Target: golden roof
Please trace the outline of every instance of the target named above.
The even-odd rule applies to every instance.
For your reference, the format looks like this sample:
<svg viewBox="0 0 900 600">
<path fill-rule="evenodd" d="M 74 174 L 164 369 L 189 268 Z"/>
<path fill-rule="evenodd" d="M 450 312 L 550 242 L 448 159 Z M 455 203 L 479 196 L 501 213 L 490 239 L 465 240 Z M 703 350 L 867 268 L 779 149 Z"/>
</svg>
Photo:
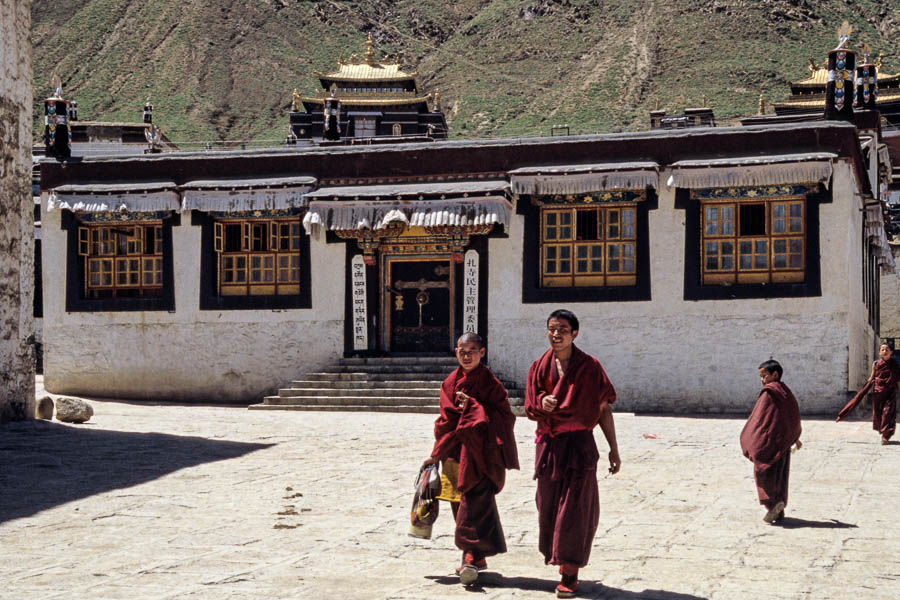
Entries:
<svg viewBox="0 0 900 600">
<path fill-rule="evenodd" d="M 408 73 L 401 70 L 399 62 L 384 62 L 385 56 L 381 62 L 375 60 L 375 55 L 371 35 L 368 36 L 364 61 L 357 59 L 355 54 L 351 55 L 350 59 L 346 61 L 342 58 L 338 59 L 339 70 L 328 73 L 314 71 L 318 77 L 329 80 L 348 81 L 387 81 L 408 80 L 416 77 L 416 72 Z"/>
<path fill-rule="evenodd" d="M 432 96 L 430 93 L 424 96 L 406 97 L 401 97 L 381 96 L 373 98 L 350 98 L 343 96 L 335 96 L 343 106 L 370 106 L 400 104 L 414 104 L 430 100 Z M 303 97 L 301 101 L 318 104 L 324 104 L 325 99 L 321 97 Z"/>
<path fill-rule="evenodd" d="M 792 97 L 780 102 L 774 102 L 771 104 L 783 107 L 804 107 L 815 108 L 824 107 L 825 101 L 824 94 L 816 94 L 811 97 L 809 95 Z M 876 104 L 888 102 L 894 102 L 900 99 L 900 89 L 894 88 L 879 89 Z"/>
</svg>

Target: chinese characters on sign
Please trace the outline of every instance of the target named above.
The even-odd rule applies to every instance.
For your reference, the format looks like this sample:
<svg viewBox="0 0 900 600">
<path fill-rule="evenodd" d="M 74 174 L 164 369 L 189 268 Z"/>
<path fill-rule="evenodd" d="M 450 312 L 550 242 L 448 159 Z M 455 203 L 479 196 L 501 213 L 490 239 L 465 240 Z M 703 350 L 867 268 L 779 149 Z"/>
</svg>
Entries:
<svg viewBox="0 0 900 600">
<path fill-rule="evenodd" d="M 367 324 L 366 281 L 366 268 L 362 255 L 355 255 L 351 262 L 351 284 L 353 324 L 353 350 L 368 350 Z"/>
<path fill-rule="evenodd" d="M 472 332 L 477 334 L 478 324 L 478 277 L 479 271 L 478 266 L 479 260 L 479 256 L 476 250 L 470 249 L 464 254 L 464 269 L 463 330 L 464 333 Z"/>
</svg>

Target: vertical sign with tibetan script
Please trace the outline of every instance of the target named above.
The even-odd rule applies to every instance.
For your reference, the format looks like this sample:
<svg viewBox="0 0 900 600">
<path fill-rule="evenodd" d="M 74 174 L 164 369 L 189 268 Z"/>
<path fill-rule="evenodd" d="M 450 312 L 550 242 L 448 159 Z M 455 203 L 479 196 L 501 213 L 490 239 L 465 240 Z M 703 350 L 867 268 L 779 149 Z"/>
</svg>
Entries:
<svg viewBox="0 0 900 600">
<path fill-rule="evenodd" d="M 355 255 L 351 262 L 351 291 L 353 346 L 353 350 L 368 350 L 367 324 L 366 269 L 362 255 Z"/>
<path fill-rule="evenodd" d="M 471 249 L 464 254 L 464 267 L 463 330 L 464 334 L 469 332 L 477 333 L 478 325 L 478 288 L 479 266 L 479 256 L 477 250 Z"/>
</svg>

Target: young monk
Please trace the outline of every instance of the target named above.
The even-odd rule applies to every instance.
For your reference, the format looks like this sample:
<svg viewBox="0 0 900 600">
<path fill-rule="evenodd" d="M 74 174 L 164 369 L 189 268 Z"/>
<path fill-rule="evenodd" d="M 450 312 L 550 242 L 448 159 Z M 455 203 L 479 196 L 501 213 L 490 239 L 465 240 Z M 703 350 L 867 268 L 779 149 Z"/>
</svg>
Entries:
<svg viewBox="0 0 900 600">
<path fill-rule="evenodd" d="M 760 503 L 768 509 L 763 519 L 768 524 L 781 521 L 784 517 L 784 510 L 788 500 L 789 471 L 792 445 L 800 449 L 801 422 L 798 403 L 791 391 L 781 380 L 783 368 L 776 360 L 769 360 L 759 365 L 758 372 L 763 386 L 753 410 L 740 435 L 741 452 L 754 463 L 754 475 Z"/>
<path fill-rule="evenodd" d="M 573 344 L 579 332 L 579 320 L 569 310 L 555 310 L 548 318 L 547 331 L 550 347 L 530 368 L 526 385 L 525 407 L 528 418 L 537 422 L 535 477 L 537 481 L 536 502 L 539 515 L 539 548 L 547 564 L 558 565 L 561 579 L 556 589 L 557 598 L 571 598 L 578 592 L 578 570 L 587 564 L 599 520 L 599 493 L 596 473 L 599 454 L 592 430 L 599 424 L 609 446 L 609 473 L 619 472 L 621 462 L 619 457 L 613 417 L 610 406 L 616 399 L 616 391 L 598 360 L 582 351 Z"/>
<path fill-rule="evenodd" d="M 481 337 L 473 333 L 466 333 L 457 340 L 456 355 L 460 366 L 442 382 L 440 397 L 440 415 L 435 422 L 435 442 L 431 455 L 424 462 L 424 466 L 451 459 L 459 463 L 457 487 L 461 495 L 460 503 L 450 503 L 456 523 L 455 543 L 463 552 L 462 564 L 456 570 L 462 584 L 470 585 L 477 580 L 478 572 L 487 568 L 486 557 L 506 552 L 507 548 L 495 498 L 504 486 L 506 469 L 519 469 L 514 429 L 515 417 L 510 407 L 505 387 L 481 361 L 485 354 L 485 348 Z"/>
<path fill-rule="evenodd" d="M 881 444 L 886 445 L 895 432 L 896 426 L 896 405 L 897 393 L 900 388 L 900 365 L 892 357 L 893 351 L 889 344 L 885 343 L 879 347 L 879 359 L 873 363 L 869 380 L 865 385 L 839 414 L 835 421 L 839 422 L 848 416 L 864 397 L 871 390 L 873 429 L 881 433 Z"/>
</svg>

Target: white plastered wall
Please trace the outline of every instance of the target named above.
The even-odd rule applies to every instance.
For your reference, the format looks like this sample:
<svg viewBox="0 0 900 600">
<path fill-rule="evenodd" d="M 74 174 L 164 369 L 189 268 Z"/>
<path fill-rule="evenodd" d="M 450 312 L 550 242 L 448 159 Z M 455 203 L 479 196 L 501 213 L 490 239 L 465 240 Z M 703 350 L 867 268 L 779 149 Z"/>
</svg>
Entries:
<svg viewBox="0 0 900 600">
<path fill-rule="evenodd" d="M 820 205 L 820 229 L 822 293 L 821 297 L 684 301 L 685 212 L 674 208 L 674 189 L 660 189 L 658 208 L 649 212 L 651 295 L 650 301 L 552 304 L 521 304 L 524 217 L 516 214 L 508 228 L 509 238 L 490 240 L 489 347 L 490 365 L 508 378 L 524 383 L 530 363 L 548 348 L 544 324 L 551 310 L 568 307 L 580 318 L 581 330 L 576 344 L 601 360 L 620 396 L 618 410 L 744 412 L 751 408 L 759 390 L 758 364 L 773 356 L 785 366 L 785 381 L 795 392 L 805 413 L 833 413 L 846 401 L 848 387 L 860 385 L 858 368 L 848 370 L 852 358 L 861 365 L 872 342 L 873 331 L 866 326 L 866 311 L 861 299 L 859 265 L 861 225 L 852 172 L 846 163 L 835 164 L 833 203 Z"/>
<path fill-rule="evenodd" d="M 181 225 L 172 228 L 175 276 L 175 311 L 95 312 L 65 312 L 65 275 L 66 232 L 60 228 L 60 210 L 46 212 L 46 196 L 43 200 L 44 361 L 45 387 L 51 393 L 143 399 L 230 402 L 254 402 L 307 372 L 319 370 L 340 356 L 343 350 L 344 278 L 344 246 L 311 239 L 312 309 L 200 311 L 199 306 L 201 226 L 192 226 L 190 214 L 181 215 Z"/>
</svg>

